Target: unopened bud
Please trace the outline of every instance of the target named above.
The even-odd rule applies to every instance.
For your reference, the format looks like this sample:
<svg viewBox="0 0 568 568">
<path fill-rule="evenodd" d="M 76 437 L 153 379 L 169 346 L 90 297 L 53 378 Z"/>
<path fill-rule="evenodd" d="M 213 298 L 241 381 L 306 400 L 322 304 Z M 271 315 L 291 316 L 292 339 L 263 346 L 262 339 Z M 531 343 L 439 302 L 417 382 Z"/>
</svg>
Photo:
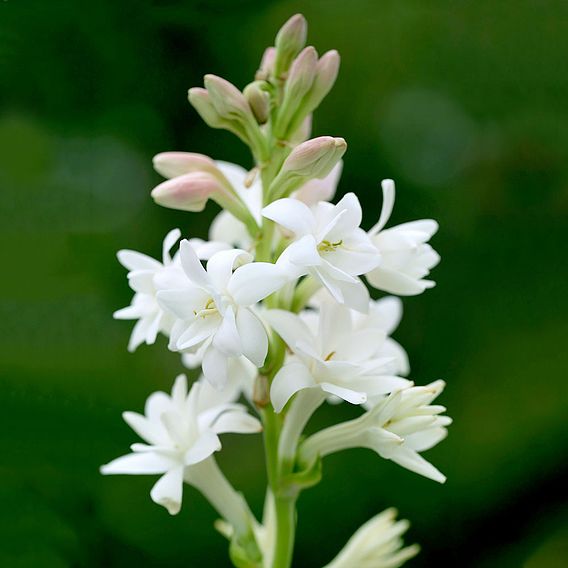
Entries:
<svg viewBox="0 0 568 568">
<path fill-rule="evenodd" d="M 204 172 L 192 172 L 171 179 L 160 184 L 153 189 L 151 195 L 156 203 L 165 207 L 174 209 L 194 212 L 198 212 L 203 210 L 208 199 L 214 195 L 223 193 L 225 190 L 217 179 L 211 174 Z"/>
<path fill-rule="evenodd" d="M 270 192 L 273 200 L 288 195 L 311 179 L 321 179 L 326 177 L 340 160 L 345 152 L 347 145 L 344 139 L 324 136 L 306 141 L 294 148 L 285 161 L 278 175 L 271 185 Z"/>
<path fill-rule="evenodd" d="M 282 166 L 282 172 L 293 173 L 300 176 L 312 179 L 315 178 L 320 179 L 327 176 L 344 154 L 347 146 L 344 138 L 336 138 L 328 136 L 323 136 L 306 141 L 294 148 Z"/>
<path fill-rule="evenodd" d="M 309 92 L 315 79 L 315 75 L 318 58 L 316 50 L 312 46 L 308 46 L 300 53 L 293 63 L 287 80 L 285 84 L 283 101 L 281 107 L 279 108 L 278 115 L 274 130 L 275 135 L 279 138 L 283 138 L 294 115 L 297 114 L 304 98 Z"/>
<path fill-rule="evenodd" d="M 293 133 L 288 140 L 292 146 L 297 145 L 307 140 L 311 136 L 312 126 L 312 114 L 308 114 L 302 122 L 299 128 L 296 128 Z"/>
<path fill-rule="evenodd" d="M 221 117 L 227 120 L 240 120 L 248 118 L 251 114 L 250 106 L 244 96 L 234 85 L 222 78 L 214 75 L 209 74 L 204 77 L 204 83 L 213 105 L 216 110 Z"/>
<path fill-rule="evenodd" d="M 305 45 L 307 36 L 307 23 L 303 15 L 297 14 L 289 19 L 282 27 L 277 34 L 275 42 L 276 52 L 274 63 L 274 76 L 279 77 L 287 71 L 292 61 Z"/>
<path fill-rule="evenodd" d="M 275 56 L 276 58 L 276 51 L 275 47 L 268 47 L 264 52 L 261 61 L 260 66 L 258 70 L 255 75 L 255 80 L 267 80 L 273 75 Z"/>
<path fill-rule="evenodd" d="M 312 87 L 310 91 L 308 105 L 310 113 L 320 104 L 323 99 L 330 91 L 334 84 L 338 74 L 340 63 L 340 58 L 339 54 L 336 50 L 332 50 L 325 53 L 319 60 L 316 66 L 315 77 Z"/>
<path fill-rule="evenodd" d="M 264 81 L 255 81 L 247 86 L 244 90 L 243 93 L 258 123 L 263 124 L 267 122 L 269 116 L 270 104 L 270 96 L 266 89 L 268 88 L 268 84 Z"/>
<path fill-rule="evenodd" d="M 200 171 L 211 171 L 217 169 L 214 161 L 207 156 L 198 153 L 178 152 L 162 152 L 153 157 L 153 166 L 156 171 L 164 177 L 169 179 L 183 175 L 191 172 Z"/>
<path fill-rule="evenodd" d="M 212 102 L 211 97 L 207 89 L 197 87 L 189 89 L 188 96 L 189 101 L 207 125 L 213 128 L 226 128 L 227 126 L 226 121 L 222 119 Z"/>
</svg>

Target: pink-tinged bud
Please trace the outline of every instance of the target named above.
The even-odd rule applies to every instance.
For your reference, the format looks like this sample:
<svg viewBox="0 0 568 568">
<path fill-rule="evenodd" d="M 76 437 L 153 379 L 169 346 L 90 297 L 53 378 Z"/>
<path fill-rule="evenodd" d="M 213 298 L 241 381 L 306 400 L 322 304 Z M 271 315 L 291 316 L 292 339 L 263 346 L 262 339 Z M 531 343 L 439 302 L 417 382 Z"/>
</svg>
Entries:
<svg viewBox="0 0 568 568">
<path fill-rule="evenodd" d="M 183 175 L 192 172 L 199 171 L 212 172 L 217 169 L 214 161 L 207 156 L 198 153 L 178 152 L 164 152 L 156 155 L 153 159 L 153 166 L 156 171 L 164 177 L 169 179 Z"/>
<path fill-rule="evenodd" d="M 213 196 L 220 195 L 225 191 L 218 180 L 211 174 L 204 172 L 192 172 L 174 178 L 164 182 L 154 188 L 151 193 L 153 198 L 156 203 L 165 207 L 180 210 L 195 212 L 202 211 L 205 207 L 207 200 Z"/>
<path fill-rule="evenodd" d="M 276 49 L 273 47 L 268 47 L 264 52 L 261 61 L 260 66 L 255 76 L 255 80 L 267 80 L 272 74 L 273 76 L 274 63 L 276 55 Z"/>
<path fill-rule="evenodd" d="M 339 54 L 336 50 L 332 50 L 325 53 L 319 60 L 316 66 L 316 75 L 309 96 L 310 112 L 315 109 L 329 92 L 334 84 L 338 74 L 340 63 L 340 58 Z"/>
<path fill-rule="evenodd" d="M 345 152 L 347 145 L 343 138 L 336 138 L 328 136 L 322 136 L 302 143 L 293 149 L 291 153 L 285 161 L 282 167 L 281 173 L 287 173 L 297 175 L 311 179 L 316 178 L 320 179 L 328 175 L 341 158 Z"/>
<path fill-rule="evenodd" d="M 204 78 L 204 83 L 213 105 L 221 117 L 227 120 L 240 120 L 252 118 L 252 113 L 249 105 L 243 94 L 234 85 L 222 78 L 208 73 Z"/>
<path fill-rule="evenodd" d="M 270 97 L 267 91 L 269 85 L 264 81 L 255 81 L 246 86 L 243 93 L 256 119 L 259 124 L 264 124 L 268 121 L 270 106 Z"/>
<path fill-rule="evenodd" d="M 287 196 L 310 180 L 325 178 L 338 163 L 345 152 L 347 145 L 344 139 L 327 136 L 323 136 L 302 143 L 295 147 L 285 161 L 279 173 L 270 186 L 270 196 L 273 200 Z"/>
<path fill-rule="evenodd" d="M 276 52 L 274 67 L 274 73 L 277 77 L 288 70 L 290 64 L 295 57 L 305 45 L 307 36 L 307 22 L 303 15 L 297 14 L 289 19 L 282 27 L 277 34 L 275 42 Z"/>
<path fill-rule="evenodd" d="M 298 101 L 306 94 L 312 85 L 315 78 L 316 67 L 318 62 L 317 52 L 313 46 L 307 46 L 297 57 L 292 64 L 288 78 L 285 87 L 285 96 Z"/>
</svg>

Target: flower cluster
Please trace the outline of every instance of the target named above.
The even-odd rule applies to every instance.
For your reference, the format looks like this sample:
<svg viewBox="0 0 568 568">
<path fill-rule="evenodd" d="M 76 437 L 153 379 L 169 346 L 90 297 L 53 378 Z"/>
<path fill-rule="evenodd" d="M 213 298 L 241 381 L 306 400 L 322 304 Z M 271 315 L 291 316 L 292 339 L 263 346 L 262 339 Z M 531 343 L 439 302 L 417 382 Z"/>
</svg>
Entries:
<svg viewBox="0 0 568 568">
<path fill-rule="evenodd" d="M 291 564 L 296 499 L 301 491 L 320 480 L 322 457 L 352 447 L 369 448 L 383 458 L 440 483 L 446 478 L 420 454 L 445 438 L 450 421 L 443 406 L 432 404 L 445 385 L 441 380 L 420 388 L 407 378 L 411 370 L 405 350 L 391 336 L 402 316 L 402 302 L 394 296 L 372 299 L 368 288 L 401 296 L 420 294 L 435 284 L 426 277 L 440 259 L 428 242 L 438 228 L 434 220 L 422 220 L 386 227 L 396 199 L 393 180 L 382 180 L 382 207 L 375 226 L 365 230 L 361 206 L 355 193 L 347 193 L 333 205 L 346 151 L 345 139 L 326 136 L 310 138 L 311 115 L 335 83 L 340 56 L 333 50 L 320 57 L 312 46 L 305 47 L 307 26 L 299 14 L 286 23 L 264 55 L 255 79 L 242 91 L 222 78 L 206 74 L 203 87 L 189 89 L 189 101 L 209 126 L 229 130 L 250 147 L 255 165 L 249 170 L 196 153 L 164 152 L 153 158 L 156 171 L 168 179 L 153 189 L 152 196 L 159 205 L 191 212 L 203 211 L 210 199 L 222 207 L 211 226 L 207 241 L 173 230 L 164 238 L 162 262 L 128 249 L 117 253 L 134 294 L 131 305 L 116 312 L 115 318 L 136 320 L 128 347 L 132 352 L 143 343 L 153 344 L 161 333 L 186 367 L 203 372 L 189 389 L 185 374 L 177 377 L 170 396 L 160 391 L 149 396 L 144 415 L 126 412 L 123 418 L 146 443 L 133 443 L 132 452 L 102 467 L 104 474 L 160 474 L 150 498 L 175 515 L 181 508 L 183 483 L 196 487 L 224 517 L 219 529 L 231 540 L 231 557 L 236 566 L 285 567 Z M 214 454 L 222 448 L 219 436 L 225 433 L 253 433 L 264 431 L 269 483 L 264 519 L 258 523 L 242 496 L 234 490 L 215 463 Z M 329 566 L 398 566 L 417 552 L 417 547 L 401 548 L 406 522 L 396 522 L 391 509 L 364 524 Z M 319 405 L 344 401 L 362 409 L 359 418 L 331 426 L 302 440 L 304 428 Z"/>
</svg>

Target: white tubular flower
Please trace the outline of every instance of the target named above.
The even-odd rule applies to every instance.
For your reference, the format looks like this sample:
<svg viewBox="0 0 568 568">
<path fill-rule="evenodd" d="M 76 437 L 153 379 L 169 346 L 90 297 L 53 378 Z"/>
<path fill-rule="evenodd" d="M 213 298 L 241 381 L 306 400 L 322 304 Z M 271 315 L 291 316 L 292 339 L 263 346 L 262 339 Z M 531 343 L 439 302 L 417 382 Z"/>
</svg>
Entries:
<svg viewBox="0 0 568 568">
<path fill-rule="evenodd" d="M 409 529 L 410 523 L 405 520 L 396 521 L 397 510 L 390 508 L 377 515 L 360 527 L 333 561 L 324 567 L 329 568 L 397 568 L 401 566 L 408 560 L 417 555 L 420 549 L 418 545 L 413 545 L 403 548 L 404 544 L 401 536 Z"/>
<path fill-rule="evenodd" d="M 397 389 L 405 388 L 411 384 L 408 380 L 387 373 L 388 366 L 392 363 L 392 358 L 376 357 L 377 346 L 384 341 L 385 335 L 382 330 L 369 328 L 360 330 L 354 329 L 350 310 L 336 303 L 324 303 L 319 316 L 319 330 L 315 334 L 299 316 L 282 310 L 269 310 L 264 317 L 287 344 L 294 354 L 290 361 L 279 370 L 272 383 L 270 395 L 275 411 L 280 412 L 289 399 L 297 392 L 304 389 L 321 389 L 323 398 L 324 393 L 334 395 L 353 404 L 364 404 L 370 396 L 383 395 Z"/>
<path fill-rule="evenodd" d="M 430 404 L 440 394 L 445 386 L 444 381 L 439 380 L 423 387 L 411 387 L 393 393 L 382 400 L 359 418 L 323 430 L 308 438 L 300 448 L 300 457 L 308 463 L 317 455 L 324 456 L 345 449 L 355 447 L 365 447 L 373 450 L 382 457 L 393 461 L 409 470 L 441 483 L 445 483 L 446 477 L 420 455 L 420 452 L 430 449 L 447 436 L 447 426 L 451 424 L 451 418 L 440 415 L 446 410 L 444 406 Z"/>
<path fill-rule="evenodd" d="M 128 277 L 129 284 L 135 293 L 130 306 L 116 311 L 113 315 L 115 319 L 132 320 L 138 320 L 133 329 L 127 349 L 132 352 L 142 343 L 151 344 L 155 342 L 158 333 L 169 335 L 175 318 L 161 308 L 156 299 L 157 292 L 162 288 L 174 287 L 183 283 L 184 277 L 178 256 L 171 257 L 170 251 L 181 235 L 180 229 L 174 229 L 167 234 L 163 242 L 163 258 L 160 262 L 144 254 L 130 250 L 122 250 L 118 252 L 117 256 L 120 263 L 129 270 Z"/>
<path fill-rule="evenodd" d="M 180 261 L 187 279 L 184 285 L 160 291 L 157 296 L 161 306 L 177 318 L 170 335 L 170 348 L 179 351 L 187 351 L 202 359 L 203 374 L 214 386 L 223 387 L 228 380 L 228 360 L 244 356 L 258 367 L 262 366 L 267 355 L 268 345 L 267 333 L 261 321 L 250 306 L 274 291 L 280 284 L 276 266 L 268 263 L 256 263 L 249 265 L 246 273 L 233 272 L 235 267 L 252 261 L 252 256 L 247 252 L 236 249 L 218 252 L 209 259 L 206 271 L 188 241 L 182 241 L 180 248 Z"/>
<path fill-rule="evenodd" d="M 321 201 L 313 210 L 298 200 L 286 198 L 275 201 L 263 209 L 263 215 L 277 223 L 294 234 L 296 239 L 282 254 L 277 264 L 289 272 L 290 278 L 295 278 L 308 273 L 326 287 L 335 300 L 359 311 L 367 312 L 369 296 L 367 289 L 358 277 L 373 270 L 380 263 L 380 255 L 368 236 L 360 227 L 362 213 L 358 198 L 352 193 L 348 193 L 335 205 Z"/>
<path fill-rule="evenodd" d="M 144 415 L 132 412 L 123 412 L 123 418 L 129 425 L 147 444 L 136 443 L 131 446 L 132 453 L 116 459 L 100 468 L 103 474 L 130 474 L 134 475 L 161 474 L 160 478 L 151 491 L 152 500 L 166 508 L 170 514 L 177 514 L 181 509 L 184 478 L 191 483 L 192 475 L 201 478 L 199 464 L 206 461 L 215 452 L 222 448 L 218 435 L 224 433 L 254 433 L 262 430 L 258 420 L 247 413 L 246 408 L 240 404 L 218 403 L 212 388 L 205 383 L 195 382 L 188 393 L 186 375 L 179 375 L 175 382 L 170 396 L 163 392 L 155 392 L 147 399 Z"/>
<path fill-rule="evenodd" d="M 420 220 L 406 223 L 387 229 L 383 229 L 391 215 L 395 198 L 395 186 L 393 180 L 388 179 L 382 181 L 383 199 L 383 205 L 379 220 L 375 226 L 369 231 L 369 235 L 380 254 L 382 258 L 381 264 L 366 275 L 368 282 L 377 289 L 400 295 L 417 295 L 434 286 L 435 282 L 423 279 L 428 276 L 431 269 L 439 263 L 440 258 L 436 251 L 427 243 L 436 232 L 438 228 L 437 222 L 430 219 Z"/>
<path fill-rule="evenodd" d="M 351 316 L 354 330 L 361 331 L 367 329 L 374 329 L 382 331 L 386 336 L 384 342 L 377 342 L 377 349 L 374 356 L 379 357 L 391 358 L 392 362 L 388 366 L 388 374 L 407 376 L 410 370 L 408 355 L 402 346 L 390 336 L 396 329 L 402 317 L 403 307 L 400 298 L 391 296 L 376 300 L 369 300 L 369 312 L 365 314 L 351 309 Z M 309 300 L 309 305 L 317 310 L 326 302 L 333 301 L 326 289 L 321 289 Z M 317 333 L 317 311 L 304 311 L 300 316 L 310 325 L 313 332 Z"/>
</svg>

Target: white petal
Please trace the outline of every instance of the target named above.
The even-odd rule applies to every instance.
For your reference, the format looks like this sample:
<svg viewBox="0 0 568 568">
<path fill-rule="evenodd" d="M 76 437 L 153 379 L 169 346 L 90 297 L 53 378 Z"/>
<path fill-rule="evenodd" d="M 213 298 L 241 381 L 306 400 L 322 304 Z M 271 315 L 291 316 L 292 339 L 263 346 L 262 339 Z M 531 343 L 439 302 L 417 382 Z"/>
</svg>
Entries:
<svg viewBox="0 0 568 568">
<path fill-rule="evenodd" d="M 443 484 L 446 480 L 446 478 L 441 472 L 412 449 L 402 446 L 395 451 L 390 457 L 391 460 L 405 468 L 438 482 Z"/>
<path fill-rule="evenodd" d="M 403 307 L 402 302 L 399 297 L 389 296 L 374 302 L 370 308 L 369 320 L 372 321 L 372 325 L 384 330 L 387 335 L 391 335 L 398 326 L 402 317 Z"/>
<path fill-rule="evenodd" d="M 213 341 L 213 346 L 225 355 L 229 357 L 240 357 L 243 353 L 243 347 L 237 326 L 234 312 L 232 306 L 229 306 L 226 310 L 221 324 L 215 334 Z"/>
<path fill-rule="evenodd" d="M 267 355 L 268 349 L 268 339 L 266 331 L 262 323 L 256 315 L 249 309 L 243 308 L 238 310 L 236 318 L 236 324 L 242 345 L 243 354 L 259 368 L 263 365 Z"/>
<path fill-rule="evenodd" d="M 207 458 L 215 452 L 221 449 L 221 444 L 217 435 L 212 431 L 206 430 L 200 434 L 197 440 L 193 445 L 186 453 L 184 457 L 184 463 L 187 465 L 197 464 Z"/>
<path fill-rule="evenodd" d="M 243 434 L 250 433 L 257 433 L 262 431 L 262 426 L 258 419 L 249 414 L 245 411 L 241 410 L 235 410 L 222 413 L 212 426 L 213 431 L 218 434 L 227 433 L 239 433 Z"/>
<path fill-rule="evenodd" d="M 177 407 L 182 408 L 186 401 L 188 393 L 188 387 L 187 378 L 185 374 L 180 374 L 175 378 L 174 384 L 172 388 L 171 397 L 172 401 Z"/>
<path fill-rule="evenodd" d="M 287 247 L 285 253 L 290 262 L 296 265 L 304 267 L 320 265 L 322 261 L 320 254 L 318 253 L 316 240 L 313 235 L 305 235 Z"/>
<path fill-rule="evenodd" d="M 264 318 L 269 324 L 291 349 L 294 349 L 297 343 L 300 342 L 313 346 L 315 343 L 315 339 L 304 321 L 298 316 L 288 311 L 275 309 L 267 311 L 264 315 Z"/>
<path fill-rule="evenodd" d="M 221 211 L 214 219 L 211 224 L 209 232 L 209 240 L 226 243 L 239 248 L 249 248 L 252 243 L 252 239 L 247 230 L 246 226 L 227 211 Z"/>
<path fill-rule="evenodd" d="M 156 427 L 156 424 L 152 423 L 149 419 L 142 415 L 134 412 L 127 411 L 122 414 L 125 421 L 139 436 L 151 444 L 159 445 L 165 442 L 163 432 L 164 431 Z"/>
<path fill-rule="evenodd" d="M 183 269 L 187 276 L 191 281 L 195 285 L 205 289 L 209 289 L 211 285 L 210 279 L 190 243 L 186 240 L 182 240 L 180 244 L 180 258 Z"/>
<path fill-rule="evenodd" d="M 174 462 L 171 458 L 154 452 L 144 452 L 142 453 L 133 453 L 120 457 L 101 467 L 101 473 L 106 474 L 129 474 L 138 475 L 163 473 L 171 468 Z"/>
<path fill-rule="evenodd" d="M 211 384 L 214 388 L 222 388 L 226 385 L 228 378 L 228 364 L 227 357 L 211 345 L 204 354 L 202 366 L 204 376 Z"/>
<path fill-rule="evenodd" d="M 408 276 L 400 272 L 383 267 L 379 267 L 365 275 L 368 281 L 373 287 L 387 292 L 405 296 L 410 295 L 416 295 L 422 293 L 425 289 L 430 287 L 434 284 L 427 281 L 422 281 Z"/>
<path fill-rule="evenodd" d="M 262 213 L 263 216 L 277 223 L 292 232 L 299 237 L 309 234 L 314 234 L 315 224 L 314 215 L 307 205 L 295 199 L 289 198 L 284 198 L 276 201 L 263 208 Z"/>
<path fill-rule="evenodd" d="M 251 262 L 253 258 L 251 254 L 243 250 L 237 249 L 231 249 L 218 252 L 210 258 L 207 264 L 207 272 L 213 285 L 217 291 L 222 291 L 226 289 L 234 269 L 243 264 Z"/>
<path fill-rule="evenodd" d="M 362 210 L 358 198 L 354 193 L 350 192 L 345 195 L 337 204 L 335 207 L 336 214 L 341 214 L 334 226 L 325 236 L 331 241 L 341 240 L 346 235 L 353 231 L 360 226 L 362 218 Z"/>
<path fill-rule="evenodd" d="M 139 346 L 146 341 L 146 336 L 151 324 L 152 324 L 153 318 L 149 317 L 144 317 L 139 320 L 134 326 L 131 334 L 127 348 L 129 352 L 134 352 L 137 348 Z"/>
<path fill-rule="evenodd" d="M 417 432 L 405 438 L 405 442 L 408 447 L 418 452 L 421 452 L 430 449 L 446 438 L 448 433 L 446 428 L 440 427 L 438 428 L 432 428 L 419 432 Z"/>
<path fill-rule="evenodd" d="M 272 383 L 270 393 L 270 397 L 274 408 L 277 413 L 281 412 L 288 401 L 294 394 L 300 390 L 316 386 L 316 384 L 308 369 L 303 364 L 296 362 L 292 362 L 282 367 L 276 375 Z"/>
<path fill-rule="evenodd" d="M 130 271 L 141 270 L 158 270 L 163 267 L 158 261 L 144 254 L 134 251 L 125 249 L 118 251 L 117 256 L 118 259 L 121 264 Z"/>
<path fill-rule="evenodd" d="M 277 265 L 263 262 L 254 262 L 245 265 L 235 270 L 229 282 L 228 291 L 235 301 L 239 306 L 249 306 L 258 302 L 278 290 L 288 282 L 288 277 Z"/>
<path fill-rule="evenodd" d="M 159 479 L 153 487 L 150 493 L 152 500 L 156 503 L 165 507 L 171 515 L 178 514 L 181 508 L 183 489 L 183 466 L 179 466 L 167 472 Z"/>
<path fill-rule="evenodd" d="M 163 257 L 163 261 L 164 265 L 169 264 L 171 261 L 170 251 L 175 244 L 181 237 L 181 231 L 177 228 L 170 231 L 166 236 L 163 242 L 163 247 L 162 251 Z"/>
<path fill-rule="evenodd" d="M 391 215 L 394 206 L 395 196 L 395 185 L 393 180 L 389 179 L 384 179 L 381 183 L 383 195 L 383 203 L 379 219 L 377 223 L 369 232 L 370 236 L 375 235 L 381 231 L 388 221 Z"/>
<path fill-rule="evenodd" d="M 367 396 L 364 392 L 360 392 L 333 384 L 326 382 L 320 383 L 320 385 L 323 391 L 336 396 L 352 404 L 359 405 L 365 403 L 367 400 Z"/>
<path fill-rule="evenodd" d="M 207 293 L 200 288 L 193 286 L 182 289 L 162 290 L 157 293 L 156 297 L 160 306 L 178 318 L 184 320 L 193 320 L 195 317 L 195 311 L 201 309 L 207 301 L 208 297 Z"/>
</svg>

